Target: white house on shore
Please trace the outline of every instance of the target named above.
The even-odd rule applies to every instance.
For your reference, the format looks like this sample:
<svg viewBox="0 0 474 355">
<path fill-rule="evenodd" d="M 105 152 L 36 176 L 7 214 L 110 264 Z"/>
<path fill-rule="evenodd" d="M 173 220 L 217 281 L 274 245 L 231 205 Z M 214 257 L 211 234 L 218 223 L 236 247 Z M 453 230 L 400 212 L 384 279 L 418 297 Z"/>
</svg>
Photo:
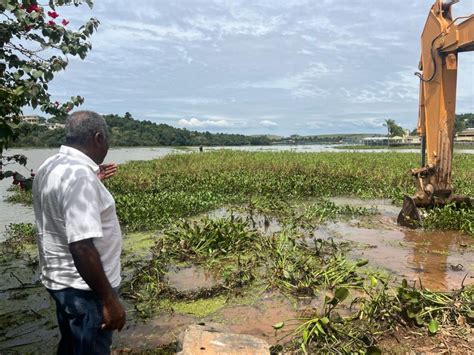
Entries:
<svg viewBox="0 0 474 355">
<path fill-rule="evenodd" d="M 379 136 L 375 137 L 367 137 L 362 140 L 364 145 L 373 146 L 401 145 L 417 145 L 421 144 L 421 140 L 419 136 L 415 136 L 405 135 L 407 136 L 383 137 Z"/>
<path fill-rule="evenodd" d="M 22 122 L 25 122 L 31 124 L 38 125 L 42 123 L 40 117 L 36 115 L 31 115 L 27 116 L 23 116 L 21 119 Z"/>
<path fill-rule="evenodd" d="M 421 138 L 418 136 L 413 136 L 407 135 L 402 137 L 401 136 L 389 137 L 391 138 L 381 136 L 364 138 L 362 141 L 364 145 L 371 146 L 381 146 L 394 145 L 392 146 L 401 145 L 421 145 Z M 474 128 L 469 128 L 457 134 L 454 140 L 455 143 L 474 143 Z"/>
<path fill-rule="evenodd" d="M 58 129 L 63 129 L 65 128 L 65 124 L 61 123 L 54 123 L 46 122 L 46 120 L 36 115 L 32 115 L 28 116 L 22 116 L 21 121 L 29 124 L 41 126 L 44 126 L 51 130 Z"/>
<path fill-rule="evenodd" d="M 463 131 L 457 134 L 456 139 L 455 137 L 455 142 L 463 142 L 470 143 L 470 142 L 474 143 L 474 128 L 468 128 Z"/>
</svg>

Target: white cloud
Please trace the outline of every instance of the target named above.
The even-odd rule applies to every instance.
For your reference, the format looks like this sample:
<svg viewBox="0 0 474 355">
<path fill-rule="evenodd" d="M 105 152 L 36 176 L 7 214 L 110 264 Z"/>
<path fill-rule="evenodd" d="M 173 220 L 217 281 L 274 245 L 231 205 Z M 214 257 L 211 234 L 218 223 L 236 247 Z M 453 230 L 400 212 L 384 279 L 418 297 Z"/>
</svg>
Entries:
<svg viewBox="0 0 474 355">
<path fill-rule="evenodd" d="M 298 98 L 319 97 L 323 97 L 329 94 L 328 90 L 319 86 L 317 79 L 330 74 L 331 73 L 339 72 L 343 69 L 338 68 L 336 69 L 330 69 L 325 63 L 311 63 L 308 69 L 301 72 L 278 78 L 262 81 L 247 82 L 237 83 L 236 88 L 248 88 L 278 89 L 290 91 L 293 96 Z"/>
<path fill-rule="evenodd" d="M 306 49 L 302 49 L 298 51 L 298 54 L 309 55 L 314 55 L 314 52 Z"/>
<path fill-rule="evenodd" d="M 200 105 L 213 104 L 217 104 L 225 102 L 224 100 L 214 98 L 198 97 L 162 97 L 158 98 L 154 98 L 150 100 L 154 101 L 169 102 L 181 103 L 191 105 Z"/>
<path fill-rule="evenodd" d="M 278 16 L 269 18 L 255 14 L 248 14 L 241 14 L 236 18 L 232 16 L 226 16 L 212 17 L 199 15 L 194 17 L 188 18 L 186 21 L 189 25 L 199 31 L 211 33 L 218 38 L 232 35 L 233 36 L 240 35 L 260 37 L 275 31 L 284 23 L 282 17 Z"/>
<path fill-rule="evenodd" d="M 377 103 L 400 102 L 410 102 L 418 100 L 419 81 L 410 70 L 412 68 L 405 68 L 407 69 L 393 74 L 393 78 L 386 78 L 379 82 L 375 81 L 369 85 L 363 85 L 359 88 L 348 89 L 344 87 L 340 90 L 351 102 L 364 104 Z"/>
<path fill-rule="evenodd" d="M 279 125 L 275 122 L 270 120 L 263 120 L 259 122 L 261 123 L 260 124 L 264 127 L 268 127 L 269 128 L 278 126 Z"/>
<path fill-rule="evenodd" d="M 210 119 L 202 120 L 196 118 L 192 118 L 190 119 L 181 119 L 178 121 L 178 125 L 183 127 L 196 128 L 203 128 L 207 127 L 218 128 L 227 128 L 232 127 L 235 125 L 233 123 L 228 120 L 225 119 L 211 120 Z"/>
<path fill-rule="evenodd" d="M 134 45 L 141 43 L 160 42 L 169 41 L 174 42 L 206 41 L 210 39 L 198 30 L 194 29 L 184 28 L 176 24 L 166 25 L 155 25 L 143 22 L 135 21 L 114 19 L 105 23 L 100 27 L 94 42 L 100 48 L 120 47 Z"/>
</svg>

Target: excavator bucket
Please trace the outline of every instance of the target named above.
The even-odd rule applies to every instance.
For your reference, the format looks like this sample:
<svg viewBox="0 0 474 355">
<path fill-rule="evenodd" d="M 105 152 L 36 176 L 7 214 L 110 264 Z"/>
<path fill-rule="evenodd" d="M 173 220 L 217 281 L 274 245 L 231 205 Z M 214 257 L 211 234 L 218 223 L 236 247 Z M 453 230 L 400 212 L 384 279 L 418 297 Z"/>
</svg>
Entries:
<svg viewBox="0 0 474 355">
<path fill-rule="evenodd" d="M 415 202 L 412 197 L 405 195 L 401 212 L 399 214 L 397 219 L 397 223 L 402 226 L 414 229 L 419 227 L 421 224 L 421 218 L 420 213 L 418 209 L 415 204 Z"/>
<path fill-rule="evenodd" d="M 416 205 L 418 200 L 416 196 L 413 198 L 409 196 L 405 195 L 404 198 L 402 209 L 399 214 L 397 219 L 397 223 L 402 226 L 407 227 L 412 229 L 416 229 L 422 225 L 422 215 L 420 212 L 419 207 L 428 208 L 450 206 L 453 208 L 473 208 L 473 200 L 467 196 L 458 195 L 454 195 L 444 200 L 442 199 L 432 203 L 431 205 L 421 204 Z"/>
</svg>

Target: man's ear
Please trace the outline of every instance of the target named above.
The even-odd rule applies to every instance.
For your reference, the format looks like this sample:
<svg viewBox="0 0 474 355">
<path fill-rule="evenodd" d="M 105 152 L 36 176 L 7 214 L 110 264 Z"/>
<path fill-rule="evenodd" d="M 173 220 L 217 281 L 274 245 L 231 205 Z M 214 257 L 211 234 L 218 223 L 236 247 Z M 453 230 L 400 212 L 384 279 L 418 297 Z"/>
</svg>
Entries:
<svg viewBox="0 0 474 355">
<path fill-rule="evenodd" d="M 94 137 L 94 141 L 96 145 L 103 145 L 105 142 L 105 137 L 103 133 L 99 132 L 97 132 Z"/>
</svg>

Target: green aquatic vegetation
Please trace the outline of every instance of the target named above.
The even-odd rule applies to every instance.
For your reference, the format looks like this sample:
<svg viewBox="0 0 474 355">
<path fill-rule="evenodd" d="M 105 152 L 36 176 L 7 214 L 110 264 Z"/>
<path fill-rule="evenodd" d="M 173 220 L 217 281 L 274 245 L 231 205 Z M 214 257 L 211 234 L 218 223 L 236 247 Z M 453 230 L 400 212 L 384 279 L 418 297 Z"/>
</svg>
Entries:
<svg viewBox="0 0 474 355">
<path fill-rule="evenodd" d="M 437 207 L 428 211 L 422 222 L 424 228 L 431 230 L 458 230 L 470 235 L 474 235 L 474 208 L 458 208 L 455 206 L 448 206 L 441 208 Z"/>
<path fill-rule="evenodd" d="M 419 155 L 409 153 L 347 153 L 243 152 L 228 150 L 209 152 L 171 155 L 152 161 L 135 161 L 120 165 L 119 174 L 105 183 L 116 199 L 117 209 L 121 224 L 127 231 L 155 230 L 165 228 L 177 218 L 189 217 L 215 209 L 227 204 L 254 204 L 256 210 L 270 217 L 287 210 L 287 204 L 291 201 L 334 196 L 351 196 L 363 198 L 386 198 L 401 203 L 405 194 L 412 195 L 415 191 L 414 183 L 408 173 L 411 168 L 418 166 Z M 453 163 L 453 183 L 458 194 L 474 196 L 474 155 L 456 154 Z M 31 203 L 31 194 L 24 194 L 18 191 L 10 198 L 17 202 Z"/>
<path fill-rule="evenodd" d="M 366 261 L 350 262 L 342 254 L 343 247 L 331 241 L 326 241 L 319 239 L 312 241 L 313 245 L 309 245 L 306 241 L 302 241 L 293 230 L 285 230 L 279 234 L 261 242 L 262 248 L 266 252 L 267 258 L 266 267 L 266 277 L 270 285 L 277 288 L 283 292 L 287 292 L 297 295 L 315 295 L 321 286 L 331 289 L 337 286 L 347 285 L 351 287 L 359 287 L 362 281 L 357 273 L 357 269 L 365 265 Z"/>
<path fill-rule="evenodd" d="M 186 314 L 192 315 L 198 317 L 205 317 L 215 312 L 226 305 L 226 297 L 222 296 L 218 296 L 212 298 L 204 299 L 200 299 L 188 301 L 182 301 L 174 302 L 170 303 L 170 308 L 177 313 Z"/>
<path fill-rule="evenodd" d="M 224 256 L 241 252 L 248 250 L 256 240 L 259 237 L 255 231 L 250 230 L 246 221 L 232 215 L 228 218 L 212 220 L 214 219 L 205 218 L 198 222 L 191 222 L 184 220 L 179 221 L 170 228 L 165 231 L 165 248 L 168 248 L 173 257 L 182 260 L 186 260 L 193 257 L 202 258 L 215 258 L 219 256 Z"/>
<path fill-rule="evenodd" d="M 155 308 L 160 308 L 159 299 L 183 299 L 194 300 L 219 295 L 250 284 L 255 278 L 255 258 L 246 255 L 259 236 L 248 228 L 247 223 L 240 219 L 232 216 L 224 219 L 213 220 L 206 218 L 199 222 L 180 221 L 165 231 L 163 235 L 155 239 L 155 244 L 151 250 L 150 257 L 134 264 L 134 271 L 123 287 L 127 296 L 135 301 L 136 307 L 140 315 L 146 317 L 151 316 Z M 201 289 L 191 292 L 179 292 L 168 283 L 166 276 L 169 267 L 184 261 L 192 261 L 197 264 L 202 263 L 209 268 L 219 269 L 223 281 L 208 289 Z"/>
<path fill-rule="evenodd" d="M 13 193 L 6 198 L 6 202 L 13 203 L 17 203 L 27 205 L 32 205 L 33 203 L 33 198 L 32 191 L 30 190 L 22 190 L 20 189 L 16 186 L 13 186 L 7 190 Z"/>
<path fill-rule="evenodd" d="M 2 246 L 3 252 L 12 252 L 16 255 L 24 254 L 28 255 L 31 260 L 35 257 L 37 253 L 36 246 L 36 237 L 37 233 L 36 226 L 31 223 L 10 223 L 6 228 L 6 240 L 1 244 Z"/>
<path fill-rule="evenodd" d="M 125 234 L 123 237 L 123 243 L 122 252 L 126 257 L 130 256 L 133 258 L 141 258 L 145 257 L 149 254 L 150 250 L 155 244 L 157 237 L 155 233 L 141 233 L 136 233 Z"/>
<path fill-rule="evenodd" d="M 358 296 L 353 299 L 349 309 L 342 303 L 350 297 L 350 289 L 341 286 L 335 290 L 332 297 L 326 295 L 321 309 L 316 311 L 312 316 L 304 318 L 302 323 L 295 329 L 295 347 L 299 346 L 305 353 L 312 353 L 316 351 L 323 353 L 381 353 L 376 344 L 381 337 L 398 326 L 411 327 L 424 327 L 427 334 L 436 334 L 440 328 L 464 324 L 469 327 L 474 324 L 473 302 L 474 298 L 474 287 L 468 286 L 452 292 L 432 292 L 423 288 L 410 287 L 405 279 L 400 286 L 394 289 L 388 279 L 375 275 L 366 274 L 366 280 L 362 289 L 358 291 Z"/>
<path fill-rule="evenodd" d="M 397 288 L 397 300 L 399 303 L 400 315 L 409 325 L 426 326 L 431 333 L 436 333 L 434 324 L 458 324 L 461 316 L 467 324 L 474 325 L 474 285 L 463 287 L 459 290 L 452 292 L 433 292 L 423 288 L 419 289 L 413 287 L 409 287 L 407 281 L 403 280 L 402 285 Z"/>
<path fill-rule="evenodd" d="M 315 226 L 330 221 L 334 221 L 347 218 L 351 218 L 374 215 L 378 213 L 377 208 L 369 208 L 346 205 L 338 205 L 333 202 L 323 199 L 323 200 L 316 202 L 304 207 L 303 212 L 294 218 L 300 223 L 307 224 L 314 227 Z"/>
<path fill-rule="evenodd" d="M 192 216 L 217 208 L 225 204 L 248 204 L 266 215 L 274 215 L 287 210 L 287 205 L 290 201 L 333 196 L 351 196 L 363 198 L 385 198 L 401 202 L 404 194 L 414 194 L 414 184 L 408 173 L 409 169 L 418 166 L 418 154 L 392 153 L 305 153 L 283 152 L 242 152 L 225 150 L 200 154 L 170 155 L 158 160 L 143 162 L 132 162 L 122 165 L 117 176 L 107 181 L 107 185 L 116 199 L 118 212 L 122 225 L 131 230 L 161 229 L 177 218 Z M 460 194 L 474 195 L 474 156 L 466 155 L 455 155 L 453 168 L 454 184 Z"/>
</svg>

